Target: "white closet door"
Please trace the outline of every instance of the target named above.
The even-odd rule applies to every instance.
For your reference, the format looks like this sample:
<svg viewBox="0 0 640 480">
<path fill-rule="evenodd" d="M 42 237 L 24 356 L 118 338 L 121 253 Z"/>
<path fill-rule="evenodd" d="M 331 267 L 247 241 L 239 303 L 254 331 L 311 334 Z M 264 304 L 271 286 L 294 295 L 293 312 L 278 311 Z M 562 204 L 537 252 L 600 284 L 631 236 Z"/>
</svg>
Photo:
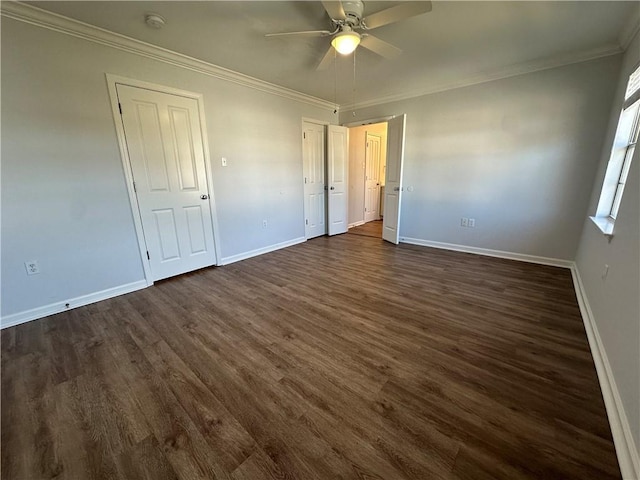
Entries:
<svg viewBox="0 0 640 480">
<path fill-rule="evenodd" d="M 215 264 L 216 260 L 214 248 L 213 229 L 205 167 L 202 137 L 197 100 L 185 97 L 117 84 L 117 91 L 120 104 L 128 151 L 135 183 L 135 187 L 153 278 L 158 280 Z"/>
</svg>

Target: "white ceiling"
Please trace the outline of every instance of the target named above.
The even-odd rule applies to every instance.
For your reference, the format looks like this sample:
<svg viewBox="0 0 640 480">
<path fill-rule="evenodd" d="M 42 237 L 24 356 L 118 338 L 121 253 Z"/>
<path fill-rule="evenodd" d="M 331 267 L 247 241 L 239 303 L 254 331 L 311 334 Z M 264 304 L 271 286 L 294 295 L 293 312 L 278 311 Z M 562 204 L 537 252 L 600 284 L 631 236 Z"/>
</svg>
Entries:
<svg viewBox="0 0 640 480">
<path fill-rule="evenodd" d="M 396 59 L 386 60 L 362 48 L 356 51 L 356 104 L 413 92 L 427 92 L 488 77 L 499 77 L 521 70 L 526 66 L 563 62 L 578 58 L 589 58 L 619 50 L 640 16 L 640 2 L 632 1 L 524 2 L 435 2 L 432 12 L 370 31 L 376 36 L 401 48 L 404 53 Z M 320 2 L 312 1 L 285 2 L 279 1 L 145 1 L 141 2 L 129 1 L 37 1 L 29 4 L 282 86 L 342 105 L 353 103 L 353 57 L 339 57 L 335 68 L 317 73 L 315 67 L 329 47 L 330 38 L 265 38 L 264 33 L 329 28 L 329 20 Z M 162 30 L 154 30 L 144 24 L 144 15 L 151 12 L 161 14 L 167 22 Z M 365 15 L 388 7 L 395 2 L 365 1 Z"/>
</svg>

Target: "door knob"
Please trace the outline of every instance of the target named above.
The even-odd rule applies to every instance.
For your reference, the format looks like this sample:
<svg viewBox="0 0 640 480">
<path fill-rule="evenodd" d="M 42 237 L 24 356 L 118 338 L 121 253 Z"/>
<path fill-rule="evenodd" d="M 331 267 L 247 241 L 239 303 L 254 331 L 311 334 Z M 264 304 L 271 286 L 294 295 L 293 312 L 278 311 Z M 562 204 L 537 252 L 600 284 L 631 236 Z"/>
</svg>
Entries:
<svg viewBox="0 0 640 480">
<path fill-rule="evenodd" d="M 394 187 L 394 189 L 392 190 L 396 191 L 400 191 L 400 187 Z"/>
<path fill-rule="evenodd" d="M 332 186 L 331 185 L 330 190 L 333 190 L 336 189 Z"/>
<path fill-rule="evenodd" d="M 204 194 L 199 197 L 203 200 L 209 199 L 208 198 L 210 197 L 206 194 Z"/>
</svg>

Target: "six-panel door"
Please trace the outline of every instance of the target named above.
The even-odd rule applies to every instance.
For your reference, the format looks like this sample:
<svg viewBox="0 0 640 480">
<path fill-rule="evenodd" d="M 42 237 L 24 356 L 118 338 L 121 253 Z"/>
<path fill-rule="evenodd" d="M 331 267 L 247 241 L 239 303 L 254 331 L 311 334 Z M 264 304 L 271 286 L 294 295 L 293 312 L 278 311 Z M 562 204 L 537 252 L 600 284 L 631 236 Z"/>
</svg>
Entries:
<svg viewBox="0 0 640 480">
<path fill-rule="evenodd" d="M 327 234 L 326 213 L 326 190 L 325 129 L 324 125 L 304 121 L 303 126 L 303 164 L 304 186 L 305 238 L 309 239 Z"/>
<path fill-rule="evenodd" d="M 118 84 L 117 89 L 140 213 L 154 281 L 215 264 L 216 260 L 214 248 L 213 232 L 198 103 L 195 99 Z"/>
</svg>

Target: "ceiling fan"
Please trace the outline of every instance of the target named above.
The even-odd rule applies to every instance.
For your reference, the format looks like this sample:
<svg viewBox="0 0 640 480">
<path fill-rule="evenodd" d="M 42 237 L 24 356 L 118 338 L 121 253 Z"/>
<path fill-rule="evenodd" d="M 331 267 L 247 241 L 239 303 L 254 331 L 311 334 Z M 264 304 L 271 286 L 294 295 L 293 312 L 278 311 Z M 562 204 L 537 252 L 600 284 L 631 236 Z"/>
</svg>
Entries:
<svg viewBox="0 0 640 480">
<path fill-rule="evenodd" d="M 401 53 L 400 49 L 366 32 L 370 30 L 428 12 L 432 10 L 431 1 L 415 1 L 403 2 L 389 8 L 364 17 L 364 3 L 359 0 L 345 0 L 343 1 L 321 1 L 331 20 L 331 30 L 317 30 L 266 34 L 265 37 L 284 36 L 300 36 L 333 37 L 329 48 L 316 69 L 321 70 L 329 66 L 334 57 L 334 50 L 345 55 L 352 53 L 359 45 L 385 58 L 393 58 Z"/>
</svg>

